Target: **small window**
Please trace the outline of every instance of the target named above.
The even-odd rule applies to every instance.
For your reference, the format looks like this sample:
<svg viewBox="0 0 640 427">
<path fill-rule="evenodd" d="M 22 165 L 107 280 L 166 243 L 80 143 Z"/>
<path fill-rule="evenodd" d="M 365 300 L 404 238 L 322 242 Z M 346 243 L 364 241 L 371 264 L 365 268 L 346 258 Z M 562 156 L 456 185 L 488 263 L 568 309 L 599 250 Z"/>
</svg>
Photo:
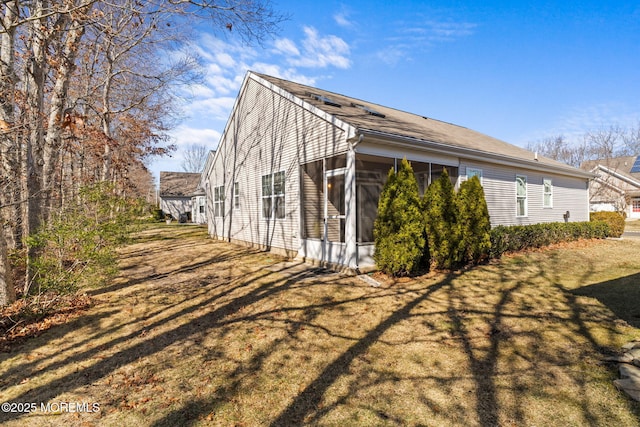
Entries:
<svg viewBox="0 0 640 427">
<path fill-rule="evenodd" d="M 637 213 L 639 213 L 640 211 L 640 200 L 633 200 L 632 203 L 632 212 Z"/>
<path fill-rule="evenodd" d="M 553 206 L 553 191 L 552 180 L 550 179 L 543 179 L 543 207 L 546 208 L 552 208 Z"/>
<path fill-rule="evenodd" d="M 272 218 L 281 219 L 285 218 L 285 171 L 281 171 L 275 173 L 262 176 L 262 208 L 263 218 L 268 219 Z"/>
<path fill-rule="evenodd" d="M 468 168 L 466 169 L 467 175 L 467 180 L 470 180 L 473 176 L 477 176 L 481 184 L 482 184 L 483 180 L 483 174 L 482 169 L 474 168 Z"/>
<path fill-rule="evenodd" d="M 527 176 L 516 175 L 516 217 L 527 217 Z"/>
<path fill-rule="evenodd" d="M 222 217 L 224 214 L 224 201 L 225 195 L 224 190 L 224 186 L 220 186 L 218 187 L 214 187 L 214 217 Z"/>
<path fill-rule="evenodd" d="M 235 182 L 234 185 L 234 208 L 239 208 L 240 206 L 240 199 L 239 186 L 238 182 Z"/>
</svg>

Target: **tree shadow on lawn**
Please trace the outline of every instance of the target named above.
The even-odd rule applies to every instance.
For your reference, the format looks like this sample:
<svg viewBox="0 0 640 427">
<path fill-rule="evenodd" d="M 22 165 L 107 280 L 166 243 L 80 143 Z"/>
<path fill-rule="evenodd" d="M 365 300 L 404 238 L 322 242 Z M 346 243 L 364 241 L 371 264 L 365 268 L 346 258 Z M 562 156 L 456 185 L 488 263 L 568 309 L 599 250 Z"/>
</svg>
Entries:
<svg viewBox="0 0 640 427">
<path fill-rule="evenodd" d="M 414 288 L 399 286 L 378 290 L 372 289 L 352 298 L 333 299 L 329 297 L 296 305 L 287 302 L 292 288 L 300 291 L 330 284 L 322 281 L 332 273 L 311 269 L 303 270 L 289 276 L 259 268 L 233 281 L 214 284 L 210 294 L 144 327 L 149 330 L 163 326 L 171 328 L 148 339 L 140 340 L 141 328 L 115 338 L 98 349 L 94 347 L 69 357 L 61 363 L 78 363 L 96 357 L 104 349 L 131 342 L 130 346 L 92 364 L 25 391 L 11 400 L 17 402 L 48 401 L 68 391 L 96 383 L 123 366 L 133 364 L 176 344 L 181 344 L 215 330 L 219 341 L 212 350 L 211 359 L 219 362 L 227 338 L 234 339 L 240 325 L 260 326 L 261 322 L 282 328 L 286 333 L 251 352 L 246 360 L 236 361 L 235 367 L 222 372 L 224 383 L 203 397 L 193 397 L 154 422 L 154 426 L 190 425 L 205 421 L 220 422 L 215 411 L 245 392 L 250 378 L 265 374 L 265 366 L 273 355 L 295 344 L 305 348 L 305 331 L 311 330 L 341 340 L 339 354 L 326 354 L 323 365 L 310 380 L 300 382 L 300 389 L 293 395 L 280 397 L 279 410 L 267 423 L 273 426 L 332 423 L 329 417 L 346 406 L 353 395 L 371 390 L 374 394 L 382 383 L 416 383 L 422 410 L 449 424 L 464 422 L 486 426 L 507 423 L 526 424 L 532 422 L 528 406 L 532 403 L 531 392 L 544 405 L 558 398 L 546 383 L 554 384 L 556 373 L 567 367 L 569 372 L 560 372 L 570 384 L 569 404 L 580 408 L 583 424 L 598 426 L 604 413 L 617 420 L 616 411 L 593 413 L 593 396 L 581 370 L 571 367 L 602 350 L 584 320 L 580 302 L 540 269 L 523 270 L 518 264 L 480 267 L 476 270 L 443 276 Z M 425 365 L 423 372 L 397 378 L 385 368 L 372 363 L 367 370 L 359 369 L 373 347 L 383 344 L 390 348 L 410 345 L 417 341 L 444 351 L 455 353 L 463 375 Z M 319 320 L 322 313 L 333 310 L 337 313 L 349 304 L 370 304 L 374 310 L 383 308 L 373 304 L 378 300 L 383 302 L 387 313 L 360 334 L 352 331 L 358 327 L 348 325 L 342 330 L 328 328 Z M 360 402 L 379 424 L 407 424 L 408 413 L 380 402 Z M 445 408 L 432 397 L 428 388 L 435 385 L 445 395 L 462 396 L 468 391 L 469 409 L 454 402 Z M 346 380 L 348 384 L 342 395 L 327 404 L 326 396 L 335 385 Z M 214 264 L 197 262 L 183 267 L 184 273 Z M 398 334 L 398 327 L 408 324 L 417 332 L 408 335 Z M 0 421 L 19 419 L 21 414 L 1 413 Z M 283 305 L 277 299 L 268 308 L 258 304 L 276 297 L 283 298 Z M 240 254 L 225 261 L 240 263 L 245 255 Z M 347 279 L 339 279 L 339 286 L 356 286 Z M 146 276 L 151 287 L 159 278 L 153 274 Z M 614 326 L 603 325 L 611 336 L 617 333 Z M 178 319 L 190 319 L 176 327 L 169 326 Z M 540 278 L 552 284 L 545 287 L 538 286 Z M 295 313 L 297 317 L 283 317 L 283 313 Z M 628 411 L 638 413 L 638 407 L 630 406 Z M 128 286 L 145 282 L 134 279 Z M 425 418 L 414 424 L 427 423 L 430 418 Z M 470 389 L 461 392 L 461 383 Z M 244 313 L 248 307 L 258 311 Z M 285 364 L 283 372 L 293 367 Z"/>
<path fill-rule="evenodd" d="M 590 285 L 571 291 L 573 295 L 590 297 L 596 299 L 611 310 L 617 317 L 623 320 L 633 327 L 640 329 L 640 273 L 634 274 L 600 283 Z"/>
<path fill-rule="evenodd" d="M 170 324 L 174 320 L 187 316 L 201 309 L 207 309 L 206 313 L 148 340 L 142 341 L 84 368 L 80 367 L 73 372 L 56 379 L 44 385 L 31 388 L 12 400 L 16 402 L 47 402 L 63 393 L 84 385 L 89 385 L 106 376 L 120 367 L 137 361 L 160 351 L 174 343 L 181 342 L 209 328 L 215 327 L 228 316 L 247 306 L 286 290 L 299 279 L 316 274 L 320 271 L 309 269 L 295 274 L 285 281 L 277 275 L 277 271 L 267 271 L 262 269 L 253 277 L 244 277 L 235 283 L 227 283 L 220 292 L 196 304 L 190 305 L 179 311 L 148 325 L 144 330 L 152 330 L 157 327 Z M 100 352 L 119 344 L 128 342 L 141 335 L 142 330 L 137 329 L 128 334 L 114 339 L 107 343 L 76 354 L 46 369 L 53 369 L 91 359 Z M 25 414 L 2 412 L 0 416 L 0 422 L 13 420 Z M 233 293 L 242 292 L 244 288 L 248 291 L 219 304 L 218 301 Z M 187 266 L 186 271 L 192 271 L 194 266 Z M 260 282 L 257 286 L 253 285 L 256 280 Z M 272 280 L 264 281 L 271 276 Z"/>
<path fill-rule="evenodd" d="M 352 374 L 354 367 L 375 345 L 389 339 L 386 335 L 403 322 L 430 322 L 434 315 L 445 315 L 449 320 L 449 333 L 462 353 L 474 384 L 475 412 L 460 407 L 461 414 L 447 415 L 425 392 L 419 400 L 447 423 L 467 422 L 484 426 L 491 426 L 511 422 L 523 425 L 532 422 L 529 408 L 532 393 L 548 403 L 559 397 L 546 389 L 557 380 L 553 369 L 566 376 L 575 395 L 562 397 L 569 405 L 581 408 L 582 422 L 587 425 L 598 426 L 606 416 L 616 419 L 616 409 L 599 408 L 598 414 L 592 411 L 593 393 L 588 393 L 588 385 L 581 372 L 572 368 L 590 353 L 596 357 L 601 349 L 579 318 L 580 304 L 568 296 L 564 290 L 551 285 L 544 292 L 536 293 L 536 280 L 543 275 L 542 271 L 534 270 L 524 274 L 517 266 L 492 271 L 492 281 L 486 282 L 486 276 L 476 282 L 473 273 L 449 275 L 426 287 L 414 298 L 405 298 L 413 292 L 404 293 L 398 287 L 397 294 L 404 302 L 326 365 L 315 378 L 304 386 L 269 424 L 273 426 L 320 424 L 329 416 L 358 392 L 386 381 L 399 381 L 379 368 L 355 376 L 348 386 L 348 391 L 332 403 L 326 404 L 326 394 L 339 380 Z M 209 397 L 192 400 L 155 422 L 153 426 L 191 425 L 204 420 L 216 420 L 215 415 L 225 402 L 235 401 L 242 387 L 241 378 L 257 374 L 268 356 L 276 351 L 281 342 L 275 342 L 228 375 L 226 384 Z M 377 419 L 377 423 L 406 424 L 407 414 L 398 409 L 378 407 L 373 403 L 367 408 Z M 429 375 L 410 379 L 425 384 L 436 382 L 447 393 L 455 394 L 459 378 L 434 372 Z M 424 314 L 430 305 L 442 299 L 447 300 L 445 312 Z M 550 311 L 545 304 L 550 295 L 557 300 Z M 549 334 L 559 339 L 560 345 L 548 344 Z M 307 327 L 313 327 L 313 316 L 302 322 Z M 568 331 L 562 327 L 569 321 L 577 322 Z M 631 404 L 628 411 L 638 413 L 638 409 Z M 610 332 L 613 336 L 617 333 L 612 325 Z M 574 345 L 574 351 L 564 349 Z M 430 337 L 422 337 L 426 343 Z M 559 408 L 556 417 L 562 414 Z"/>
</svg>

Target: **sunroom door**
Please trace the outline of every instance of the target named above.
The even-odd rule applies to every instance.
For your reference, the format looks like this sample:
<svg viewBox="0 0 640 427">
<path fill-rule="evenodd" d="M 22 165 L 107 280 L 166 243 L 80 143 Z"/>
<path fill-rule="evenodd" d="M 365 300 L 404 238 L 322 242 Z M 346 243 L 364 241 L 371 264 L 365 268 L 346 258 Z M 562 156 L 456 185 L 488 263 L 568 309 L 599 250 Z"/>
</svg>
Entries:
<svg viewBox="0 0 640 427">
<path fill-rule="evenodd" d="M 325 200 L 324 201 L 324 243 L 343 243 L 345 240 L 345 225 L 346 221 L 345 202 L 345 168 L 330 170 L 325 172 L 324 187 Z"/>
</svg>

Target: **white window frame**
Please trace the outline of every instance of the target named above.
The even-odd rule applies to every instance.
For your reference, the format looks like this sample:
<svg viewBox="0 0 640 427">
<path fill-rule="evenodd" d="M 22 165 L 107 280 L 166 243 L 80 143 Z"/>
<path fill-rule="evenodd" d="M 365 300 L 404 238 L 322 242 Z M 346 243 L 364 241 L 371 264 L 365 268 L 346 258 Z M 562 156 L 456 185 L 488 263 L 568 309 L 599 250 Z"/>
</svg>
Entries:
<svg viewBox="0 0 640 427">
<path fill-rule="evenodd" d="M 553 208 L 553 180 L 550 178 L 543 178 L 543 208 Z M 549 191 L 547 191 L 547 184 L 548 182 Z"/>
<path fill-rule="evenodd" d="M 474 176 L 478 176 L 480 183 L 483 184 L 483 170 L 479 168 L 477 168 L 467 167 L 466 170 L 467 180 L 469 180 Z"/>
<path fill-rule="evenodd" d="M 262 219 L 275 219 L 280 220 L 286 218 L 285 192 L 286 182 L 286 176 L 285 171 L 279 171 L 261 176 L 262 201 Z"/>
<path fill-rule="evenodd" d="M 235 182 L 233 186 L 234 192 L 233 191 L 234 204 L 234 208 L 239 208 L 240 206 L 240 200 L 239 183 L 237 182 Z"/>
<path fill-rule="evenodd" d="M 515 182 L 516 204 L 516 217 L 523 218 L 528 216 L 528 187 L 527 176 L 518 174 L 516 177 Z M 519 185 L 519 181 L 524 181 L 524 195 L 518 194 Z M 520 203 L 521 199 L 523 202 L 523 214 L 520 213 Z"/>
<path fill-rule="evenodd" d="M 224 207 L 225 209 L 224 202 L 225 196 L 224 189 L 224 185 L 220 186 L 214 187 L 214 196 L 213 207 L 214 217 L 224 217 Z"/>
</svg>

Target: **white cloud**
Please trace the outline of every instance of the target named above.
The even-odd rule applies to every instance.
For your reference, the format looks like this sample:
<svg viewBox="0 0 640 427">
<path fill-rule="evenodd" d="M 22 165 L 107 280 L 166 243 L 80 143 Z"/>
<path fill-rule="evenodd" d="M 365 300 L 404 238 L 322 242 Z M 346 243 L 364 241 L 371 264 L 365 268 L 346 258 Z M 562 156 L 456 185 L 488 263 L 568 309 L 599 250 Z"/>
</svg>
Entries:
<svg viewBox="0 0 640 427">
<path fill-rule="evenodd" d="M 294 42 L 286 38 L 281 39 L 277 39 L 274 43 L 275 47 L 274 53 L 285 55 L 294 56 L 299 56 L 300 52 L 296 46 Z"/>
<path fill-rule="evenodd" d="M 384 40 L 388 43 L 375 53 L 375 57 L 389 65 L 395 65 L 402 61 L 411 60 L 412 56 L 429 50 L 442 43 L 450 43 L 474 34 L 477 24 L 465 22 L 426 20 L 427 21 L 398 21 L 390 23 L 389 27 L 394 29 Z"/>
<path fill-rule="evenodd" d="M 226 120 L 235 101 L 235 97 L 224 97 L 218 96 L 216 97 L 208 97 L 192 101 L 187 107 L 187 111 L 192 120 L 194 119 L 200 122 L 210 120 Z"/>
<path fill-rule="evenodd" d="M 351 67 L 351 62 L 349 58 L 350 52 L 350 47 L 343 39 L 334 35 L 321 36 L 315 28 L 306 26 L 304 29 L 305 38 L 302 40 L 300 49 L 293 41 L 286 39 L 279 39 L 276 43 L 275 53 L 285 56 L 285 61 L 290 65 L 294 67 L 311 68 L 323 68 L 334 67 L 344 69 Z"/>
<path fill-rule="evenodd" d="M 210 149 L 215 149 L 221 136 L 220 132 L 214 129 L 199 129 L 186 126 L 180 126 L 171 132 L 171 135 L 174 140 L 174 142 L 178 147 L 178 153 L 180 148 L 194 144 L 199 145 L 203 145 Z"/>
<path fill-rule="evenodd" d="M 352 26 L 353 24 L 349 21 L 347 13 L 343 12 L 338 12 L 340 13 L 336 13 L 333 17 L 335 21 L 339 26 L 347 28 Z"/>
<path fill-rule="evenodd" d="M 407 50 L 400 45 L 396 45 L 387 49 L 377 51 L 374 55 L 377 60 L 392 66 L 397 64 L 408 56 Z"/>
<path fill-rule="evenodd" d="M 460 38 L 472 35 L 477 24 L 462 22 L 444 22 L 428 21 L 425 28 L 427 36 L 430 40 L 446 42 L 453 41 Z"/>
</svg>

